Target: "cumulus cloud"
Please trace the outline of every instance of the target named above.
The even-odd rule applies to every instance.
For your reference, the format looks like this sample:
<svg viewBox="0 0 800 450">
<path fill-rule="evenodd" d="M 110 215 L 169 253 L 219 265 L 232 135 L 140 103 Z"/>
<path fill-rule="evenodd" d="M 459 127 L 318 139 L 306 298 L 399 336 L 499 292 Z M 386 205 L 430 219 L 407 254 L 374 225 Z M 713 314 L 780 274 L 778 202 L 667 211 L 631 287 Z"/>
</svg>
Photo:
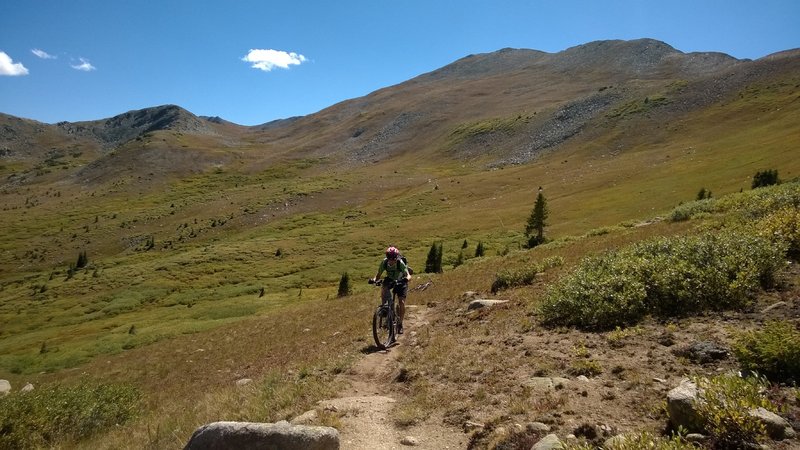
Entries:
<svg viewBox="0 0 800 450">
<path fill-rule="evenodd" d="M 298 65 L 307 61 L 306 57 L 300 54 L 270 49 L 251 49 L 247 55 L 241 59 L 252 64 L 251 67 L 265 71 L 270 71 L 274 68 L 288 69 L 292 65 Z"/>
<path fill-rule="evenodd" d="M 77 70 L 89 72 L 90 71 L 96 70 L 96 66 L 95 68 L 89 61 L 84 58 L 79 58 L 80 62 L 80 64 L 71 64 L 72 68 Z"/>
<path fill-rule="evenodd" d="M 38 57 L 42 59 L 56 59 L 57 57 L 53 55 L 51 55 L 44 51 L 40 49 L 32 49 L 31 52 Z"/>
<path fill-rule="evenodd" d="M 9 56 L 4 52 L 0 51 L 0 76 L 17 76 L 26 75 L 29 73 L 27 68 L 24 67 L 22 63 L 14 63 L 10 56 Z"/>
</svg>

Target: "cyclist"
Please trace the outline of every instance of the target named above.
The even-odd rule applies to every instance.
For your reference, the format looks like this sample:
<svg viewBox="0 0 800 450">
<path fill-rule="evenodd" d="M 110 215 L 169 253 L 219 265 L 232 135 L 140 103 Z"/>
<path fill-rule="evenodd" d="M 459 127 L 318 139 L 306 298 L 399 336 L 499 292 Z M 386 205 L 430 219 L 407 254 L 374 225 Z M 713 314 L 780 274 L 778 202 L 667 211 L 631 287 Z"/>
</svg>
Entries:
<svg viewBox="0 0 800 450">
<path fill-rule="evenodd" d="M 411 278 L 408 267 L 401 259 L 399 250 L 395 246 L 390 246 L 385 253 L 385 257 L 380 263 L 377 274 L 373 280 L 378 280 L 385 270 L 388 276 L 386 277 L 396 281 L 394 291 L 397 295 L 398 301 L 397 309 L 398 325 L 398 333 L 403 335 L 403 321 L 405 310 L 405 300 L 407 296 L 408 286 L 408 282 Z M 383 284 L 381 290 L 382 301 L 389 303 L 392 297 L 392 291 L 387 284 Z"/>
</svg>

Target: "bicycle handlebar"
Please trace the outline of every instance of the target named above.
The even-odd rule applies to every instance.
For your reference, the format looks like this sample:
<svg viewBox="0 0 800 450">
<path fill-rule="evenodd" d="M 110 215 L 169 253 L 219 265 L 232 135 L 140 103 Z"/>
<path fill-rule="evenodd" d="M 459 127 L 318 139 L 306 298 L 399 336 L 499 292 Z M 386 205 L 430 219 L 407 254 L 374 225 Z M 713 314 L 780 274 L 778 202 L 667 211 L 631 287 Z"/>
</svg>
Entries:
<svg viewBox="0 0 800 450">
<path fill-rule="evenodd" d="M 398 280 L 393 280 L 390 278 L 385 278 L 381 279 L 377 279 L 379 280 L 371 279 L 368 280 L 368 284 L 373 284 L 376 286 L 382 286 L 384 282 L 391 282 L 391 286 L 393 286 L 401 284 L 407 284 L 408 280 L 404 279 Z"/>
</svg>

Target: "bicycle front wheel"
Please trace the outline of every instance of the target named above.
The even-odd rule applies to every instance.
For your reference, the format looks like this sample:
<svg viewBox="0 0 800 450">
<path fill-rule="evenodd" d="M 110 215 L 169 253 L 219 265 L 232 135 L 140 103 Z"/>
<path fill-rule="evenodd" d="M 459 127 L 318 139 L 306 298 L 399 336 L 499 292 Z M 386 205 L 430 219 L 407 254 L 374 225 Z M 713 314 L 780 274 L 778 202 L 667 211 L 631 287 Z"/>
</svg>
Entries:
<svg viewBox="0 0 800 450">
<path fill-rule="evenodd" d="M 394 338 L 394 325 L 393 327 L 394 318 L 389 308 L 388 308 L 382 306 L 377 308 L 373 316 L 372 327 L 374 340 L 378 348 L 385 349 L 389 346 Z"/>
</svg>

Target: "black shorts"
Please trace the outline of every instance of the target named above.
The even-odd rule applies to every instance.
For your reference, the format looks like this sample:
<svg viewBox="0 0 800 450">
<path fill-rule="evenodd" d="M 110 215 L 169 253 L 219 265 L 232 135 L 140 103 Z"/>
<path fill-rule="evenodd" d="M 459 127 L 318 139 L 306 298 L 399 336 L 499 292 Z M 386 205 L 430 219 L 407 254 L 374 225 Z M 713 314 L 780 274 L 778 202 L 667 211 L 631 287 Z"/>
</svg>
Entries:
<svg viewBox="0 0 800 450">
<path fill-rule="evenodd" d="M 394 286 L 393 291 L 398 297 L 399 298 L 406 298 L 407 296 L 408 289 L 408 285 L 407 281 L 402 283 L 398 283 Z"/>
</svg>

